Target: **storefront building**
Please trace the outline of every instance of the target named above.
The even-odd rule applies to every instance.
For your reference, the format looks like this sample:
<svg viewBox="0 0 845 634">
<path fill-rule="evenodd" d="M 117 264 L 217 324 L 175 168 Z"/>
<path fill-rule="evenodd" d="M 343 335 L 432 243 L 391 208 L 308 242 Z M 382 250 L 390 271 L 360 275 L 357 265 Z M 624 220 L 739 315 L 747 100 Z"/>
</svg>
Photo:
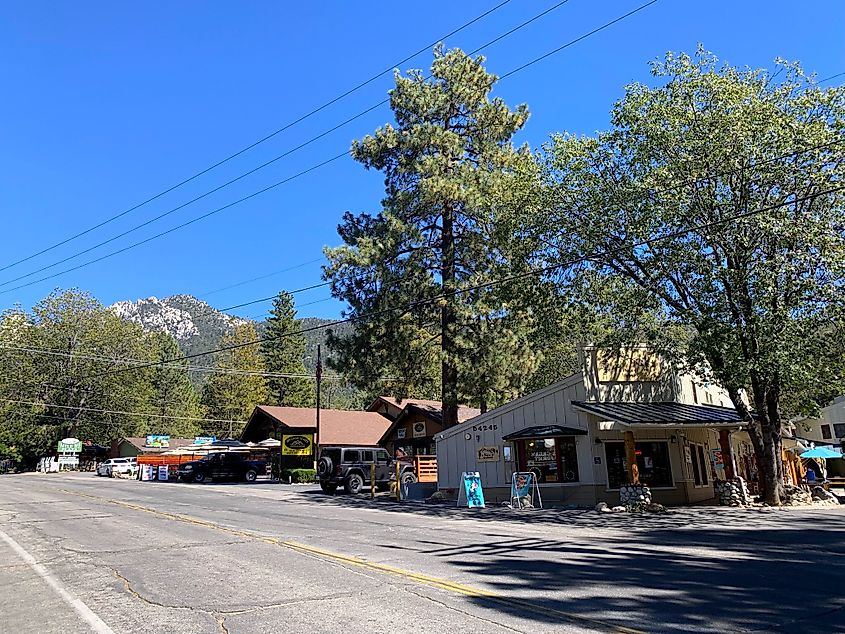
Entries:
<svg viewBox="0 0 845 634">
<path fill-rule="evenodd" d="M 427 456 L 436 455 L 436 447 L 435 436 L 443 431 L 442 418 L 442 401 L 411 399 L 400 401 L 386 397 L 379 397 L 370 408 L 383 407 L 385 415 L 391 416 L 394 420 L 379 441 L 379 445 L 387 449 L 392 457 L 399 449 L 405 456 Z M 458 409 L 458 422 L 463 422 L 479 415 L 481 410 L 461 405 Z"/>
<path fill-rule="evenodd" d="M 636 463 L 640 482 L 650 486 L 655 501 L 665 504 L 686 504 L 714 498 L 713 479 L 729 477 L 734 472 L 736 452 L 731 448 L 731 434 L 744 426 L 724 391 L 714 385 L 703 385 L 688 374 L 679 372 L 642 348 L 633 348 L 613 356 L 590 347 L 580 351 L 582 372 L 436 435 L 439 489 L 450 491 L 459 487 L 462 471 L 479 472 L 487 499 L 497 502 L 509 499 L 512 473 L 530 471 L 536 473 L 545 503 L 588 506 L 601 502 L 618 503 L 620 486 L 630 481 L 629 455 Z"/>
</svg>

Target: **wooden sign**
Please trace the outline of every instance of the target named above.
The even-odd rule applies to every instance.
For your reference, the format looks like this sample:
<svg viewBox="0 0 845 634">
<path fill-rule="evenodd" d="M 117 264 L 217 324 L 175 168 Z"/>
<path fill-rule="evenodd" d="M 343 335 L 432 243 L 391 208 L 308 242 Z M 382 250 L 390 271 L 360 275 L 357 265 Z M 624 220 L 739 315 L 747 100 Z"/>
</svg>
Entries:
<svg viewBox="0 0 845 634">
<path fill-rule="evenodd" d="M 478 448 L 477 453 L 477 462 L 498 462 L 500 458 L 500 451 L 498 446 L 483 446 Z"/>
</svg>

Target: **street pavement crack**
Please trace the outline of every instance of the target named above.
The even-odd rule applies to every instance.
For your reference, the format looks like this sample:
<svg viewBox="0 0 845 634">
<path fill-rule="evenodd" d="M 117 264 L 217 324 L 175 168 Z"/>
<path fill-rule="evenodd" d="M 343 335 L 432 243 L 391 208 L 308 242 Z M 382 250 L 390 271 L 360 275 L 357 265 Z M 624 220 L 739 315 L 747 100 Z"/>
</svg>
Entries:
<svg viewBox="0 0 845 634">
<path fill-rule="evenodd" d="M 215 618 L 214 612 L 197 607 L 181 605 L 169 605 L 156 601 L 144 596 L 134 589 L 130 581 L 116 569 L 110 568 L 115 577 L 122 582 L 126 591 L 132 596 L 149 605 L 165 609 L 178 610 L 185 610 L 193 612 L 197 612 L 206 614 Z"/>
<path fill-rule="evenodd" d="M 402 590 L 418 597 L 429 601 L 449 610 L 456 612 L 465 616 L 521 634 L 529 634 L 529 632 L 523 630 L 519 630 L 513 627 L 479 615 L 459 608 L 425 594 L 416 591 L 410 587 L 406 586 L 399 586 Z"/>
<path fill-rule="evenodd" d="M 215 614 L 230 616 L 240 615 L 283 607 L 298 605 L 308 603 L 331 601 L 342 598 L 347 598 L 363 595 L 359 592 L 345 592 L 317 597 L 313 597 L 291 600 L 263 605 L 252 606 L 240 609 L 230 610 L 216 610 Z"/>
</svg>

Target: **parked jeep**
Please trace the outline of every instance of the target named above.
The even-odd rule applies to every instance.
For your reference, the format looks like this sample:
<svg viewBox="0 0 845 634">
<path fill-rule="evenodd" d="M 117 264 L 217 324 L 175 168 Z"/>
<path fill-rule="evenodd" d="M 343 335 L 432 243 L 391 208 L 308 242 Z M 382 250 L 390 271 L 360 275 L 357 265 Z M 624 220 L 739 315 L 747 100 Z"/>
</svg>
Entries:
<svg viewBox="0 0 845 634">
<path fill-rule="evenodd" d="M 178 472 L 179 478 L 184 481 L 202 483 L 209 479 L 221 480 L 225 479 L 242 480 L 249 482 L 254 482 L 259 474 L 266 472 L 266 462 L 260 461 L 248 460 L 243 454 L 235 452 L 221 452 L 211 454 L 200 460 L 188 462 L 179 465 Z"/>
<path fill-rule="evenodd" d="M 375 464 L 376 487 L 382 490 L 387 489 L 391 480 L 395 479 L 396 463 L 391 460 L 387 451 L 370 447 L 322 447 L 317 464 L 317 471 L 321 489 L 327 493 L 334 493 L 340 485 L 348 494 L 357 494 L 371 485 L 371 465 Z M 400 476 L 403 484 L 417 481 L 411 462 L 401 461 Z"/>
</svg>

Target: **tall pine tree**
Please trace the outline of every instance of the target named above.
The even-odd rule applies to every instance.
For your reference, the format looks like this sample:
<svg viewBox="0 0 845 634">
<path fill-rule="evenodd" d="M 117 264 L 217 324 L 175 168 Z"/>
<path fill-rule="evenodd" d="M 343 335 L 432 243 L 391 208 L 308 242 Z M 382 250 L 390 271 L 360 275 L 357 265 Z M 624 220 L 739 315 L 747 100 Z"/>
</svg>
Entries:
<svg viewBox="0 0 845 634">
<path fill-rule="evenodd" d="M 269 397 L 266 379 L 263 375 L 265 368 L 257 345 L 247 345 L 230 350 L 225 350 L 216 355 L 214 366 L 219 372 L 210 377 L 203 389 L 202 402 L 207 417 L 225 420 L 246 421 L 256 406 L 267 403 Z M 234 333 L 225 336 L 221 343 L 221 348 L 247 343 L 259 339 L 253 323 L 243 323 L 235 327 Z M 238 426 L 225 423 L 209 424 L 207 431 L 216 435 L 229 436 L 234 435 L 238 430 Z"/>
<path fill-rule="evenodd" d="M 496 286 L 462 292 L 514 272 L 514 263 L 497 225 L 498 217 L 533 190 L 525 184 L 535 171 L 529 150 L 515 148 L 511 141 L 529 117 L 525 105 L 512 110 L 499 98 L 489 97 L 497 78 L 485 71 L 482 58 L 472 58 L 459 50 L 445 51 L 438 45 L 429 76 L 416 69 L 403 76 L 397 72 L 389 100 L 396 120 L 352 145 L 352 156 L 367 168 L 384 171 L 386 194 L 378 215 L 346 213 L 339 232 L 346 245 L 326 251 L 330 262 L 325 272 L 335 296 L 351 305 L 349 315 L 360 319 L 350 336 L 330 338 L 339 365 L 359 384 L 373 381 L 380 376 L 399 374 L 407 385 L 430 386 L 433 366 L 438 368 L 444 425 L 456 425 L 458 400 L 488 401 L 494 388 L 503 393 L 517 389 L 534 364 L 502 364 L 501 353 L 530 361 L 525 322 L 513 319 Z M 495 347 L 495 329 L 507 327 L 507 347 Z M 471 354 L 480 345 L 489 345 L 484 355 Z M 469 379 L 485 375 L 483 382 Z"/>
<path fill-rule="evenodd" d="M 261 347 L 261 351 L 267 371 L 271 373 L 293 375 L 307 375 L 303 360 L 306 348 L 306 341 L 296 316 L 294 301 L 290 293 L 283 291 L 273 300 L 273 307 L 267 322 L 266 338 Z M 271 400 L 285 406 L 300 407 L 311 406 L 315 400 L 315 389 L 312 381 L 308 378 L 291 376 L 287 377 L 270 376 L 267 382 Z"/>
</svg>

